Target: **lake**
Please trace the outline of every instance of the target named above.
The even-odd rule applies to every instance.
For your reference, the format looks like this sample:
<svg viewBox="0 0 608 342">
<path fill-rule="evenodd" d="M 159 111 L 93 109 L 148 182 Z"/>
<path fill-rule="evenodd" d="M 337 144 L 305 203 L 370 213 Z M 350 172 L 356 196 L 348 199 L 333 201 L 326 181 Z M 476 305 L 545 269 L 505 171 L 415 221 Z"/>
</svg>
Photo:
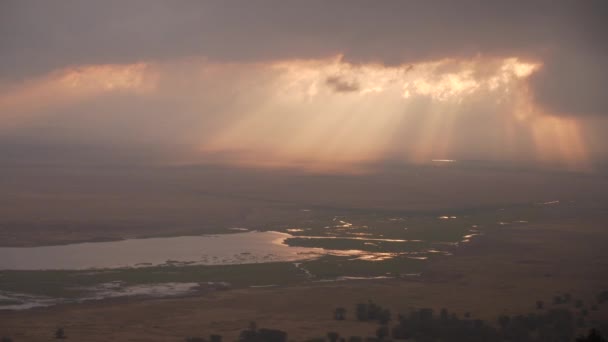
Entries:
<svg viewBox="0 0 608 342">
<path fill-rule="evenodd" d="M 96 242 L 51 246 L 29 247 L 0 247 L 0 270 L 72 270 L 151 266 L 164 265 L 211 265 L 238 264 L 300 260 L 313 258 L 323 253 L 319 248 L 292 247 L 282 244 L 284 240 L 293 236 L 289 234 L 271 231 L 263 232 L 250 232 L 227 234 L 133 239 L 105 242 Z"/>
</svg>

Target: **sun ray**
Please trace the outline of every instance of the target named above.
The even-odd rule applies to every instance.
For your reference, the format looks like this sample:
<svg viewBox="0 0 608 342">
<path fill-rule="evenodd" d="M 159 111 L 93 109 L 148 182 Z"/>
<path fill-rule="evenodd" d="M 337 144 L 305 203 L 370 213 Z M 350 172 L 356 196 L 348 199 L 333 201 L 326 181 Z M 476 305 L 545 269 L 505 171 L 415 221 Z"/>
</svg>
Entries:
<svg viewBox="0 0 608 342">
<path fill-rule="evenodd" d="M 581 123 L 576 119 L 557 116 L 546 112 L 535 103 L 527 84 L 528 77 L 541 68 L 541 64 L 513 58 L 475 58 L 468 60 L 448 59 L 405 65 L 351 64 L 336 56 L 328 59 L 296 60 L 250 64 L 216 64 L 205 61 L 189 61 L 180 67 L 148 63 L 88 66 L 59 70 L 43 77 L 1 89 L 0 94 L 1 129 L 26 125 L 44 110 L 66 107 L 107 94 L 119 94 L 163 96 L 170 88 L 166 83 L 176 68 L 189 85 L 206 84 L 202 88 L 214 94 L 229 94 L 215 101 L 216 109 L 205 108 L 206 101 L 198 99 L 195 92 L 179 94 L 179 100 L 191 101 L 192 112 L 200 105 L 201 126 L 206 124 L 204 117 L 216 110 L 219 117 L 215 130 L 199 138 L 200 159 L 211 161 L 222 153 L 221 162 L 255 165 L 289 166 L 318 169 L 352 169 L 355 165 L 395 158 L 405 162 L 427 163 L 434 159 L 475 158 L 532 162 L 585 169 L 590 161 Z M 182 70 L 198 70 L 184 76 Z"/>
</svg>

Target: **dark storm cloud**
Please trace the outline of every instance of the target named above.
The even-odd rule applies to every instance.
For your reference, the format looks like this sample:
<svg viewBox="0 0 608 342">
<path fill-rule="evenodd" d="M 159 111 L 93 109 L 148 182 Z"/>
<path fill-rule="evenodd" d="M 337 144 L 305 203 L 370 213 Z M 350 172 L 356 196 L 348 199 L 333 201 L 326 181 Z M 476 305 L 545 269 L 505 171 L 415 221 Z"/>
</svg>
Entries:
<svg viewBox="0 0 608 342">
<path fill-rule="evenodd" d="M 153 1 L 3 1 L 0 7 L 0 79 L 17 79 L 76 64 L 118 63 L 202 56 L 218 61 L 261 61 L 290 58 L 316 58 L 343 53 L 346 60 L 353 62 L 378 62 L 386 64 L 398 64 L 449 57 L 471 57 L 479 54 L 500 56 L 515 55 L 544 61 L 545 69 L 533 82 L 534 90 L 539 101 L 558 112 L 573 114 L 606 114 L 606 102 L 600 91 L 608 86 L 606 74 L 607 46 L 605 38 L 608 1 L 460 1 L 185 1 L 175 2 Z"/>
<path fill-rule="evenodd" d="M 357 81 L 353 80 L 346 80 L 339 76 L 331 76 L 326 79 L 325 83 L 334 91 L 340 93 L 345 93 L 359 91 L 360 87 Z"/>
<path fill-rule="evenodd" d="M 582 53 L 578 51 L 562 51 L 560 55 L 552 57 L 542 70 L 532 76 L 532 85 L 536 101 L 547 107 L 551 113 L 559 115 L 576 115 L 580 114 L 597 115 L 608 115 L 608 96 L 605 95 L 608 88 L 608 54 L 586 51 Z"/>
</svg>

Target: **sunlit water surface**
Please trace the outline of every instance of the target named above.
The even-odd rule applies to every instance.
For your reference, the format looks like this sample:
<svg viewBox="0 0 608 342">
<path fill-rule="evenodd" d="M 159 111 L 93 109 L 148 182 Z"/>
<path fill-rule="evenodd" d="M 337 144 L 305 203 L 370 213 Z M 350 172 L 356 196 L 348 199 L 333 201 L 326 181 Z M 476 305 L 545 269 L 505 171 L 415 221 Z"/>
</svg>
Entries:
<svg viewBox="0 0 608 342">
<path fill-rule="evenodd" d="M 293 236 L 284 233 L 268 231 L 270 232 L 253 232 L 212 235 L 135 239 L 106 242 L 97 242 L 35 247 L 0 247 L 0 270 L 72 270 L 171 265 L 220 265 L 302 260 L 311 258 L 323 253 L 319 248 L 287 247 L 282 241 Z"/>
</svg>

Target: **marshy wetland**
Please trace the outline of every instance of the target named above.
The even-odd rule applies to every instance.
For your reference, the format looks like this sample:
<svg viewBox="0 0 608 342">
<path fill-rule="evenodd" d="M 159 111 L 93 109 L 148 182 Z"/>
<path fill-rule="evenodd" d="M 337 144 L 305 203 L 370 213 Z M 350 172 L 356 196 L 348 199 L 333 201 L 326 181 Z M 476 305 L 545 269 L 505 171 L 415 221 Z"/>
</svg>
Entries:
<svg viewBox="0 0 608 342">
<path fill-rule="evenodd" d="M 361 210 L 342 211 L 338 215 L 335 210 L 319 209 L 294 209 L 298 216 L 294 222 L 271 226 L 267 230 L 243 228 L 228 228 L 221 234 L 145 238 L 45 246 L 0 248 L 0 309 L 14 310 L 63 303 L 132 296 L 143 297 L 163 297 L 184 296 L 230 288 L 269 287 L 331 281 L 377 279 L 414 279 L 420 276 L 430 261 L 440 258 L 448 258 L 457 250 L 487 232 L 509 227 L 524 227 L 529 223 L 557 217 L 569 211 L 578 210 L 575 203 L 549 201 L 506 207 L 430 212 L 376 212 Z"/>
<path fill-rule="evenodd" d="M 253 316 L 260 326 L 276 328 L 289 332 L 289 338 L 300 341 L 324 335 L 329 331 L 336 331 L 342 335 L 374 336 L 376 324 L 358 322 L 351 311 L 354 304 L 372 299 L 396 313 L 408 313 L 414 308 L 432 308 L 437 312 L 446 307 L 471 320 L 482 319 L 492 323 L 499 316 L 533 312 L 544 313 L 535 308 L 535 302 L 543 300 L 547 311 L 569 309 L 579 300 L 584 303 L 582 307 L 572 309 L 577 318 L 588 311 L 576 333 L 585 334 L 589 327 L 601 327 L 608 317 L 606 307 L 595 304 L 597 293 L 608 285 L 605 245 L 607 238 L 604 227 L 597 223 L 607 216 L 603 208 L 551 200 L 515 206 L 464 212 L 460 211 L 415 215 L 371 215 L 351 212 L 325 216 L 307 225 L 302 223 L 285 225 L 282 230 L 296 237 L 318 237 L 323 230 L 340 237 L 353 236 L 342 232 L 346 221 L 359 230 L 369 229 L 373 220 L 384 222 L 383 230 L 369 239 L 422 240 L 413 222 L 425 222 L 461 230 L 450 239 L 435 240 L 433 248 L 446 253 L 430 252 L 427 259 L 413 258 L 366 244 L 375 253 L 387 253 L 391 257 L 373 261 L 354 255 L 345 255 L 329 251 L 349 251 L 350 245 L 341 247 L 341 241 L 331 237 L 327 240 L 338 242 L 323 253 L 307 260 L 223 265 L 166 264 L 155 266 L 86 270 L 4 271 L 0 273 L 2 287 L 0 329 L 20 340 L 45 340 L 58 326 L 65 327 L 70 339 L 97 341 L 143 339 L 153 341 L 183 341 L 185 336 L 208 336 L 211 332 L 223 335 L 226 340 L 236 340 Z M 332 320 L 330 314 L 337 307 L 347 307 L 347 319 L 339 322 Z M 568 304 L 555 304 L 551 298 L 567 294 L 572 298 Z M 389 235 L 390 227 L 400 227 L 410 220 L 398 235 Z M 478 236 L 469 237 L 471 228 L 479 230 Z M 243 234 L 242 230 L 227 229 L 226 233 Z"/>
</svg>

